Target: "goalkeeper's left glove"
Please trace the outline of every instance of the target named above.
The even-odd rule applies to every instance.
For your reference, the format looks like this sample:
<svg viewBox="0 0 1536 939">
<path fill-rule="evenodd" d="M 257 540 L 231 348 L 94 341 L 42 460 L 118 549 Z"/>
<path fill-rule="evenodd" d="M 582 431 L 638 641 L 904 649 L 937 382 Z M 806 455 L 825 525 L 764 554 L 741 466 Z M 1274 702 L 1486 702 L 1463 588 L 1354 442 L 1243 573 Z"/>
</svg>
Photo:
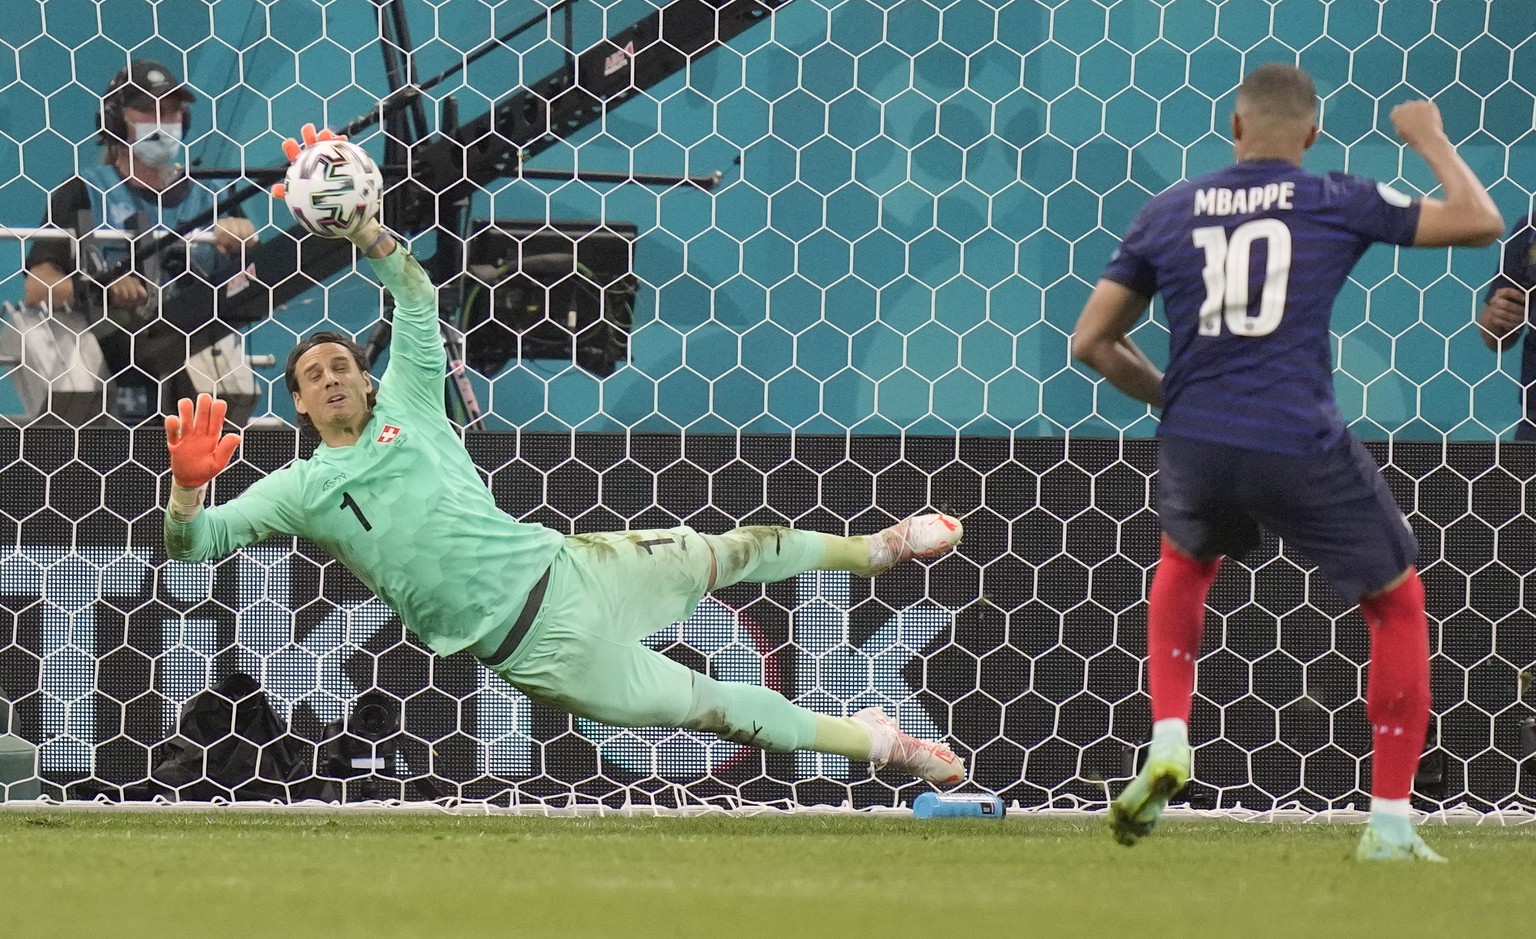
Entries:
<svg viewBox="0 0 1536 939">
<path fill-rule="evenodd" d="M 292 137 L 286 138 L 282 145 L 285 156 L 290 163 L 296 162 L 304 146 L 311 146 L 320 141 L 337 140 L 345 141 L 348 137 L 334 133 L 327 128 L 317 131 L 313 123 L 305 123 L 301 129 L 302 145 Z M 284 183 L 276 183 L 271 190 L 274 198 L 281 200 L 286 197 L 286 187 Z"/>
</svg>

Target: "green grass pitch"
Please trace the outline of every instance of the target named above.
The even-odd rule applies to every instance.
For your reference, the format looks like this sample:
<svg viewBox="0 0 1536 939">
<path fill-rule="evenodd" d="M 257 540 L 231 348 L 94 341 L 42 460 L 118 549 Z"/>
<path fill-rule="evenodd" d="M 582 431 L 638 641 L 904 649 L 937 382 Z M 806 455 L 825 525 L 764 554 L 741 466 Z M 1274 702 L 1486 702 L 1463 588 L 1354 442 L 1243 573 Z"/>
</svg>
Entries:
<svg viewBox="0 0 1536 939">
<path fill-rule="evenodd" d="M 1449 865 L 1362 865 L 1349 860 L 1358 825 L 1173 821 L 1133 850 L 1113 844 L 1100 817 L 920 821 L 894 816 L 596 817 L 462 816 L 400 813 L 68 812 L 0 810 L 0 936 L 17 937 L 442 937 L 835 937 L 1186 937 L 1497 937 L 1535 934 L 1536 826 L 1426 826 L 1427 841 L 1452 859 Z"/>
</svg>

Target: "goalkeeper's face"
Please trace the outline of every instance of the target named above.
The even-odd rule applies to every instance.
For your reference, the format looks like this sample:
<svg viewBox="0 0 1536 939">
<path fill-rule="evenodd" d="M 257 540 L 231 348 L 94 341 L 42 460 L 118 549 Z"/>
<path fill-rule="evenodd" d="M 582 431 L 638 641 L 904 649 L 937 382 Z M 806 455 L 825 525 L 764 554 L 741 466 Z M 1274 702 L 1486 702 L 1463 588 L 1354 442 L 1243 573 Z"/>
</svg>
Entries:
<svg viewBox="0 0 1536 939">
<path fill-rule="evenodd" d="M 352 351 L 339 343 L 322 342 L 303 352 L 293 368 L 297 389 L 292 393 L 296 411 L 308 417 L 322 433 L 327 429 L 360 431 L 370 414 L 372 386 L 368 374 L 361 369 Z"/>
</svg>

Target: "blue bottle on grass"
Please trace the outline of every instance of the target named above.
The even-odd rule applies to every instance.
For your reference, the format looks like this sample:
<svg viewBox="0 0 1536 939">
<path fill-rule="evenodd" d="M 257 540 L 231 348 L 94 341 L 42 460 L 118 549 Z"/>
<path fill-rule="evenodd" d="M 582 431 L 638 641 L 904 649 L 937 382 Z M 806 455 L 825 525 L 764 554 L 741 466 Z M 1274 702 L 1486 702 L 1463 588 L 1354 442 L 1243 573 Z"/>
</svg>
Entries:
<svg viewBox="0 0 1536 939">
<path fill-rule="evenodd" d="M 917 796 L 912 805 L 913 815 L 917 819 L 940 818 L 978 818 L 1001 819 L 1005 814 L 1005 805 L 997 796 L 983 793 L 947 794 L 924 792 Z"/>
</svg>

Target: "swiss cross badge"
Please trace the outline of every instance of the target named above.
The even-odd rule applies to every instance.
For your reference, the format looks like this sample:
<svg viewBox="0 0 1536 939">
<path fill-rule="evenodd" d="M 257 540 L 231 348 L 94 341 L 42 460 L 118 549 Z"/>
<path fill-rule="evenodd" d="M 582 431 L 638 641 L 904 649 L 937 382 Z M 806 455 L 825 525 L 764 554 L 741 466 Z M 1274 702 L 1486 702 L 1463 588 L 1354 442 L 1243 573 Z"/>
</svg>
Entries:
<svg viewBox="0 0 1536 939">
<path fill-rule="evenodd" d="M 386 444 L 393 442 L 401 433 L 401 428 L 392 425 L 385 424 L 375 442 Z"/>
</svg>

